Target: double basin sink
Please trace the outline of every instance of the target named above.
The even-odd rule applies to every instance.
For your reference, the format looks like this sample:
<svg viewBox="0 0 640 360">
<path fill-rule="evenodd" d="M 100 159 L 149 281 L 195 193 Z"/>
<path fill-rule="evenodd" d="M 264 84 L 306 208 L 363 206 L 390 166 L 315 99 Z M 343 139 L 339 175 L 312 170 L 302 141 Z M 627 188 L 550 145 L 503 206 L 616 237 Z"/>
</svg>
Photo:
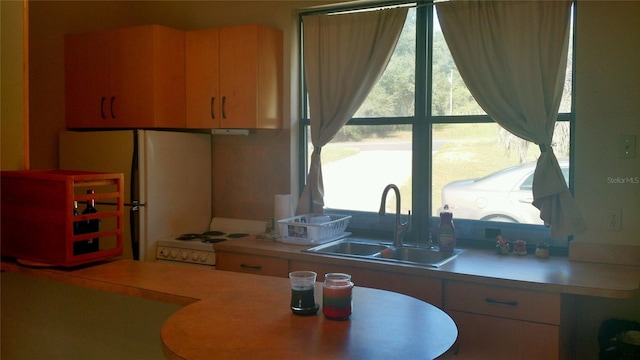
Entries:
<svg viewBox="0 0 640 360">
<path fill-rule="evenodd" d="M 308 249 L 305 252 L 377 260 L 394 263 L 401 263 L 433 267 L 440 267 L 453 259 L 464 250 L 456 249 L 452 252 L 441 252 L 437 249 L 432 248 L 408 245 L 404 245 L 400 247 L 395 246 L 391 243 L 381 242 L 376 242 L 371 240 L 352 238 L 346 238 L 318 245 Z"/>
</svg>

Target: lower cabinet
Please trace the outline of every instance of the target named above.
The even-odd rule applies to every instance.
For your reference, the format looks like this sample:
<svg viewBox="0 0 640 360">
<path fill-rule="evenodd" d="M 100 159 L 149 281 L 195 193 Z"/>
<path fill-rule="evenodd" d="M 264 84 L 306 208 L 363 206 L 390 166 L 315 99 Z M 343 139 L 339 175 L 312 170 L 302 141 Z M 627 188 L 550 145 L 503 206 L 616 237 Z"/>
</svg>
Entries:
<svg viewBox="0 0 640 360">
<path fill-rule="evenodd" d="M 342 272 L 351 274 L 354 285 L 391 291 L 411 296 L 442 308 L 442 280 L 434 278 L 422 277 L 404 274 L 365 269 L 358 267 L 347 266 L 328 264 L 316 262 L 298 261 L 292 260 L 290 263 L 290 271 L 305 270 L 310 270 L 318 273 L 318 281 L 324 281 L 324 274 L 332 272 Z"/>
<path fill-rule="evenodd" d="M 547 293 L 455 281 L 444 281 L 444 308 L 457 324 L 459 333 L 455 355 L 449 358 L 470 359 L 559 359 L 562 352 L 560 340 L 561 302 L 561 294 Z"/>
<path fill-rule="evenodd" d="M 452 352 L 456 355 L 449 357 L 453 359 L 489 359 L 493 360 L 506 359 L 557 359 L 559 344 L 559 326 L 527 322 L 451 310 L 447 311 L 458 327 L 459 334 L 457 344 L 457 350 Z"/>
<path fill-rule="evenodd" d="M 453 280 L 447 280 L 365 268 L 357 266 L 329 264 L 321 261 L 298 260 L 241 253 L 217 251 L 216 269 L 248 273 L 286 277 L 290 271 L 311 270 L 318 274 L 318 281 L 324 281 L 324 274 L 332 272 L 342 272 L 351 274 L 354 283 L 359 286 L 388 290 L 414 297 L 440 307 L 452 317 L 458 328 L 458 339 L 453 348 L 444 355 L 442 359 L 500 360 L 505 359 L 567 359 L 574 358 L 571 345 L 574 328 L 569 319 L 573 318 L 570 304 L 562 309 L 562 304 L 567 302 L 560 293 L 545 292 Z"/>
<path fill-rule="evenodd" d="M 235 253 L 216 251 L 216 269 L 221 270 L 263 275 L 283 277 L 288 277 L 288 260 L 286 259 L 271 257 L 256 255 Z"/>
<path fill-rule="evenodd" d="M 216 269 L 220 270 L 281 277 L 288 277 L 289 271 L 306 270 L 315 271 L 318 275 L 317 281 L 322 282 L 326 273 L 335 272 L 342 272 L 352 274 L 352 279 L 356 286 L 361 286 L 391 291 L 414 297 L 442 308 L 442 279 L 423 277 L 405 274 L 366 269 L 355 266 L 336 265 L 317 262 L 300 261 L 259 255 L 221 251 L 216 251 Z"/>
</svg>

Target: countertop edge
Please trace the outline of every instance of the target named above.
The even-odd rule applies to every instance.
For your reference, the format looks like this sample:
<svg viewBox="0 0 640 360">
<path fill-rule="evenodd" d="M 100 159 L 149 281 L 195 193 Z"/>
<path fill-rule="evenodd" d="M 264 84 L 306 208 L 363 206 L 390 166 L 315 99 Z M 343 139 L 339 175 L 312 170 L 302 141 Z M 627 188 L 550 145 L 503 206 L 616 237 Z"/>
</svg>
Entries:
<svg viewBox="0 0 640 360">
<path fill-rule="evenodd" d="M 433 268 L 402 264 L 388 264 L 380 261 L 302 252 L 311 246 L 285 244 L 277 242 L 258 240 L 254 238 L 241 238 L 215 244 L 216 251 L 265 256 L 295 261 L 319 262 L 347 266 L 355 266 L 366 269 L 392 271 L 396 273 L 459 281 L 572 295 L 581 295 L 607 298 L 628 299 L 640 296 L 640 266 L 618 265 L 573 261 L 565 257 L 551 257 L 547 259 L 538 259 L 532 254 L 522 257 L 511 254 L 506 256 L 498 255 L 487 250 L 467 249 L 456 259 L 439 268 Z M 499 273 L 502 268 L 505 273 Z"/>
<path fill-rule="evenodd" d="M 63 282 L 72 285 L 80 286 L 94 289 L 153 300 L 171 304 L 185 306 L 200 300 L 201 298 L 186 296 L 175 293 L 160 291 L 155 289 L 129 285 L 117 282 L 84 275 L 77 272 L 78 268 L 63 269 L 58 267 L 32 267 L 20 265 L 14 261 L 3 259 L 0 265 L 0 270 L 24 274 L 45 279 Z M 85 268 L 109 264 L 127 260 L 114 259 L 84 266 L 81 268 Z"/>
<path fill-rule="evenodd" d="M 303 252 L 305 246 L 276 243 L 246 238 L 226 241 L 215 245 L 217 251 L 273 257 L 291 261 L 314 262 L 396 273 L 448 281 L 458 281 L 567 295 L 578 295 L 618 299 L 630 299 L 640 296 L 640 267 L 636 266 L 576 262 L 563 258 L 536 259 L 533 255 L 522 257 L 512 255 L 502 256 L 481 250 L 468 249 L 452 261 L 439 268 L 428 268 L 402 264 L 386 264 L 382 262 L 315 254 Z M 23 273 L 82 286 L 181 305 L 187 305 L 211 295 L 214 290 L 213 278 L 220 276 L 234 276 L 235 273 L 207 268 L 139 261 L 116 259 L 68 269 L 28 267 L 6 259 L 2 259 L 1 270 Z M 189 279 L 188 283 L 200 284 L 204 286 L 190 286 L 182 283 L 185 278 Z M 211 270 L 221 274 L 212 277 Z"/>
</svg>

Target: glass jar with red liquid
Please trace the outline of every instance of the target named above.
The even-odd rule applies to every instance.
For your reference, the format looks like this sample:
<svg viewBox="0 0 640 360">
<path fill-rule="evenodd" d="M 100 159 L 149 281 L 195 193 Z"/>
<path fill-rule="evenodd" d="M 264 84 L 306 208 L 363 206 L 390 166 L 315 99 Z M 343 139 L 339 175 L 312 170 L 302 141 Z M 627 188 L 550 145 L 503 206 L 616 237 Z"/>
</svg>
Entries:
<svg viewBox="0 0 640 360">
<path fill-rule="evenodd" d="M 323 313 L 326 318 L 333 320 L 347 320 L 351 314 L 352 308 L 352 290 L 354 285 L 351 279 L 351 275 L 343 273 L 326 273 L 323 285 Z"/>
</svg>

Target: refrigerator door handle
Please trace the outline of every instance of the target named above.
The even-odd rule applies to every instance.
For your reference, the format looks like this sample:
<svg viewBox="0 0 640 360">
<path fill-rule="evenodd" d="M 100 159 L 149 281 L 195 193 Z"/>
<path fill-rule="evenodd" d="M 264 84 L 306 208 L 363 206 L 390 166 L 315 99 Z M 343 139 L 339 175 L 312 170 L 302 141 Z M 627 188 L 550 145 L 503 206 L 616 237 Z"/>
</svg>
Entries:
<svg viewBox="0 0 640 360">
<path fill-rule="evenodd" d="M 141 205 L 136 205 L 137 201 L 133 201 L 134 205 L 130 208 L 129 212 L 130 224 L 130 231 L 132 250 L 132 254 L 133 260 L 139 260 L 139 241 L 137 227 L 138 227 L 139 207 Z"/>
<path fill-rule="evenodd" d="M 131 243 L 133 260 L 139 260 L 140 256 L 139 223 L 138 207 L 142 205 L 139 204 L 139 182 L 139 165 L 138 158 L 139 154 L 138 147 L 139 141 L 138 137 L 140 134 L 136 129 L 133 134 L 133 151 L 131 163 L 130 192 L 130 197 L 133 204 L 130 210 L 130 221 Z"/>
<path fill-rule="evenodd" d="M 134 200 L 132 203 L 126 203 L 128 202 L 123 203 L 123 206 L 128 207 L 135 207 L 137 212 L 139 207 L 143 207 L 147 206 L 145 204 L 141 204 L 137 201 Z M 117 206 L 118 204 L 114 202 L 110 202 L 96 201 L 95 204 L 98 205 L 106 205 Z"/>
</svg>

